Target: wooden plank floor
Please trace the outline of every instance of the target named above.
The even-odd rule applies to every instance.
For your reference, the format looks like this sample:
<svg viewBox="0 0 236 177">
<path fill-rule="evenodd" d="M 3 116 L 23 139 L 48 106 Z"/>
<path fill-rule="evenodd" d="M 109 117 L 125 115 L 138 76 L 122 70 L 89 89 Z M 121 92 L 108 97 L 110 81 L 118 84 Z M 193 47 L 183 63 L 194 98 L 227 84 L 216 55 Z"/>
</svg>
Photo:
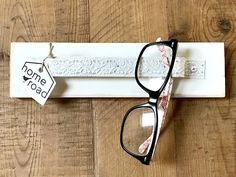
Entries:
<svg viewBox="0 0 236 177">
<path fill-rule="evenodd" d="M 156 177 L 235 177 L 236 171 L 236 43 L 236 0 L 175 0 L 171 1 L 165 0 L 47 0 L 0 0 L 0 177 L 51 177 L 55 176 L 66 177 Z M 150 166 L 144 166 L 129 156 L 119 147 L 119 134 L 121 121 L 126 110 L 136 103 L 143 103 L 145 99 L 50 99 L 43 108 L 30 99 L 9 99 L 9 59 L 11 41 L 32 41 L 77 42 L 147 42 L 155 40 L 158 35 L 164 39 L 175 38 L 181 41 L 220 41 L 225 42 L 226 61 L 227 97 L 223 99 L 172 99 L 167 125 L 161 135 L 159 145 Z"/>
</svg>

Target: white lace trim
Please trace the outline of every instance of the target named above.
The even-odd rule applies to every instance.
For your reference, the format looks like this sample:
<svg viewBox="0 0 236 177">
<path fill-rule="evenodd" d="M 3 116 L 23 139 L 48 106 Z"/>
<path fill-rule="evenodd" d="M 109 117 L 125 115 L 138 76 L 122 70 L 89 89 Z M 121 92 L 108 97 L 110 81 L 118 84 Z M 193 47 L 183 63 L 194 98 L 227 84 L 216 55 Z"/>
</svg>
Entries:
<svg viewBox="0 0 236 177">
<path fill-rule="evenodd" d="M 46 62 L 48 65 L 53 76 L 58 77 L 134 77 L 135 67 L 137 58 L 131 58 L 101 57 L 75 57 L 73 58 L 63 58 L 47 59 Z M 199 60 L 188 60 L 183 57 L 177 57 L 175 63 L 172 74 L 173 77 L 182 77 L 191 78 L 204 79 L 205 73 L 205 61 Z M 163 64 L 161 58 L 156 57 L 154 58 L 149 58 L 143 61 L 142 65 L 141 76 L 144 77 L 165 77 L 169 69 Z"/>
</svg>

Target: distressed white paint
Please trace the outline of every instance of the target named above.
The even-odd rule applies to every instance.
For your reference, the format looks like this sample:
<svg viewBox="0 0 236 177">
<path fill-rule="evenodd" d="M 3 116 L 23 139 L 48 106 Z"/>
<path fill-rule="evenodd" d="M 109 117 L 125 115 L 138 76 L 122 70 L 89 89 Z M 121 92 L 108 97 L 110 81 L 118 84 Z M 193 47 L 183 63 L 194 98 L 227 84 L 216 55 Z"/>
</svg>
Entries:
<svg viewBox="0 0 236 177">
<path fill-rule="evenodd" d="M 174 83 L 173 94 L 174 97 L 225 97 L 225 81 L 224 48 L 224 43 L 203 43 L 179 43 L 177 57 L 183 57 L 192 60 L 205 61 L 205 75 L 204 79 L 177 78 Z M 52 93 L 51 97 L 146 97 L 147 95 L 135 82 L 134 78 L 120 77 L 115 77 L 111 78 L 107 77 L 56 77 L 57 85 Z M 53 43 L 54 47 L 53 53 L 58 58 L 94 57 L 105 58 L 111 57 L 116 58 L 137 58 L 141 49 L 146 44 L 142 43 Z M 11 43 L 10 82 L 10 96 L 19 98 L 22 97 L 29 97 L 28 93 L 24 90 L 19 90 L 19 82 L 23 81 L 19 73 L 25 61 L 40 61 L 47 55 L 49 48 L 49 43 Z M 190 69 L 195 70 L 194 66 L 189 66 Z"/>
</svg>

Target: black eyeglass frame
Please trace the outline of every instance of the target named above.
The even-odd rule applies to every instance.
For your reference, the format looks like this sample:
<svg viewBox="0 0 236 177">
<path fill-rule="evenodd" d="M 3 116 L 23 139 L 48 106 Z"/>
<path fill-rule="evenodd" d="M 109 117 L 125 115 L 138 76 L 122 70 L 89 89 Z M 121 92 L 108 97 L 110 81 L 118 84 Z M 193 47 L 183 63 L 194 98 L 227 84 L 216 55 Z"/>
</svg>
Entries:
<svg viewBox="0 0 236 177">
<path fill-rule="evenodd" d="M 127 111 L 125 115 L 121 126 L 120 139 L 121 147 L 130 155 L 137 159 L 142 163 L 148 165 L 149 165 L 150 162 L 155 151 L 157 140 L 158 119 L 157 104 L 159 98 L 167 83 L 171 76 L 172 71 L 174 66 L 177 50 L 178 45 L 178 41 L 176 39 L 172 39 L 169 41 L 153 42 L 145 45 L 142 49 L 140 53 L 136 64 L 135 71 L 135 79 L 138 84 L 143 90 L 149 94 L 149 98 L 148 102 L 143 104 L 137 105 L 131 108 Z M 152 110 L 156 118 L 154 122 L 152 137 L 151 145 L 149 146 L 148 153 L 145 155 L 139 155 L 132 152 L 128 150 L 125 146 L 123 142 L 123 132 L 125 123 L 128 116 L 132 111 L 136 109 L 140 109 L 141 108 L 147 108 Z M 172 50 L 172 57 L 168 73 L 161 87 L 156 91 L 151 90 L 147 88 L 139 81 L 138 74 L 138 68 L 143 54 L 146 49 L 147 48 L 154 45 L 158 46 L 162 45 L 170 47 Z"/>
</svg>

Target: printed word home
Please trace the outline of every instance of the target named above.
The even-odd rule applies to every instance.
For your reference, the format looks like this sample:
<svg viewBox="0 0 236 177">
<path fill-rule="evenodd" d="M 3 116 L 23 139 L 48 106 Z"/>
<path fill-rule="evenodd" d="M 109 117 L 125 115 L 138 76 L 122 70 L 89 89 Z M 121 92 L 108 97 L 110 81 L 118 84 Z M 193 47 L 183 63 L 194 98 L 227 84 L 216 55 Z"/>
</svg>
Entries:
<svg viewBox="0 0 236 177">
<path fill-rule="evenodd" d="M 36 71 L 33 70 L 35 69 L 28 68 L 30 67 L 26 65 L 26 62 L 22 68 L 22 72 L 23 71 L 25 75 L 23 77 L 25 81 L 27 81 L 29 82 L 26 82 L 27 86 L 28 87 L 32 90 L 36 92 L 35 93 L 40 95 L 41 97 L 46 98 L 46 97 L 48 93 L 47 91 L 43 90 L 43 88 L 47 83 L 46 79 L 42 78 L 42 76 Z"/>
</svg>

